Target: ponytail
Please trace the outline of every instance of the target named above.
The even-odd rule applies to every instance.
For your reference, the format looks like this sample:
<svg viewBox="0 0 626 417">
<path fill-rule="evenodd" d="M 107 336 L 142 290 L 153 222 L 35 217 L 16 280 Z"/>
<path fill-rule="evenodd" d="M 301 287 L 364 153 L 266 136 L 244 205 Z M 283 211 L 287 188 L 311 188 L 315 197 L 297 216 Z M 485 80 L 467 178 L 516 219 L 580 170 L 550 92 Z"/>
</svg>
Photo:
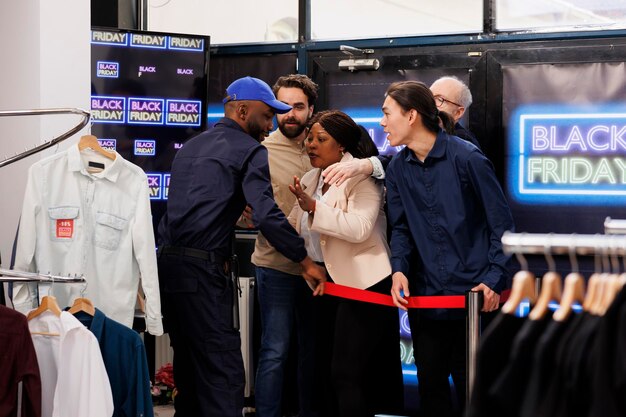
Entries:
<svg viewBox="0 0 626 417">
<path fill-rule="evenodd" d="M 438 113 L 437 114 L 440 120 L 440 125 L 446 133 L 450 134 L 454 134 L 455 132 L 455 123 L 453 118 L 447 113 L 443 111 L 438 111 Z"/>
</svg>

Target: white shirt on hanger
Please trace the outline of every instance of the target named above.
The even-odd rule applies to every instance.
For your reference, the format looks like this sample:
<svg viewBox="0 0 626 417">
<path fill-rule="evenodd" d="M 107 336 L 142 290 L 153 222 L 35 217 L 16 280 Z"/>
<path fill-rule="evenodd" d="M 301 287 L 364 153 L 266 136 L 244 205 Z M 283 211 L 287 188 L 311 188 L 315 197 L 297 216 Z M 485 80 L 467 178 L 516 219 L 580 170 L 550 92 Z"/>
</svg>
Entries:
<svg viewBox="0 0 626 417">
<path fill-rule="evenodd" d="M 146 174 L 137 166 L 125 160 L 116 152 L 116 159 L 112 161 L 88 149 L 81 153 L 76 144 L 66 151 L 41 160 L 30 167 L 21 217 L 14 268 L 19 270 L 66 275 L 83 274 L 88 284 L 83 296 L 88 298 L 109 317 L 131 328 L 134 317 L 137 291 L 140 279 L 146 299 L 146 326 L 151 335 L 163 334 L 154 236 L 147 179 Z M 33 284 L 14 284 L 13 301 L 16 309 L 25 313 L 37 305 L 37 286 Z M 61 306 L 70 305 L 80 294 L 85 284 L 55 284 L 53 292 Z M 96 173 L 87 170 L 88 161 L 104 164 L 104 169 Z M 39 297 L 46 295 L 50 284 L 39 283 Z"/>
<path fill-rule="evenodd" d="M 114 410 L 111 387 L 103 361 L 98 342 L 94 335 L 71 314 L 65 311 L 58 317 L 48 310 L 28 322 L 30 333 L 45 332 L 59 335 L 49 335 L 33 334 L 32 336 L 41 376 L 42 388 L 42 417 L 111 417 Z"/>
</svg>

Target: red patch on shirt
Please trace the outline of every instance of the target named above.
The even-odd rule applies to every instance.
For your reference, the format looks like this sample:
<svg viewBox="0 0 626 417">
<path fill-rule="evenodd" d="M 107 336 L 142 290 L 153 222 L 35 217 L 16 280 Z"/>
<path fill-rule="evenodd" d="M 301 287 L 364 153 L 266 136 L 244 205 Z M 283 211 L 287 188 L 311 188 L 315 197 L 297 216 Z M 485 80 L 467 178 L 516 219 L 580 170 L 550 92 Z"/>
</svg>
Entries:
<svg viewBox="0 0 626 417">
<path fill-rule="evenodd" d="M 73 234 L 74 223 L 74 219 L 56 219 L 56 238 L 72 238 Z"/>
</svg>

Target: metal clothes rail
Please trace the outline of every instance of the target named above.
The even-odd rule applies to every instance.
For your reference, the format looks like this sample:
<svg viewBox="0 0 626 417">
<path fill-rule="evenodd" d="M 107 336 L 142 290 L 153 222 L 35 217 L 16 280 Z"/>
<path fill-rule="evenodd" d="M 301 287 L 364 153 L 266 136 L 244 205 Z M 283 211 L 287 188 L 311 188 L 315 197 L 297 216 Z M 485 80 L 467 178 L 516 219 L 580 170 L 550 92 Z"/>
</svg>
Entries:
<svg viewBox="0 0 626 417">
<path fill-rule="evenodd" d="M 611 219 L 610 217 L 606 217 L 604 224 L 605 234 L 626 234 L 626 220 L 622 219 Z"/>
<path fill-rule="evenodd" d="M 4 111 L 0 111 L 0 117 L 15 116 L 50 115 L 73 114 L 82 116 L 81 120 L 76 126 L 48 141 L 10 157 L 5 156 L 0 162 L 0 168 L 15 162 L 53 146 L 75 134 L 89 123 L 90 113 L 84 110 L 75 108 L 52 108 L 50 109 L 16 110 Z"/>
<path fill-rule="evenodd" d="M 504 252 L 510 254 L 560 254 L 593 255 L 597 254 L 626 255 L 626 236 L 613 234 L 612 235 L 594 234 L 548 234 L 526 233 L 517 233 L 505 232 L 502 238 L 502 243 Z"/>
<path fill-rule="evenodd" d="M 86 281 L 83 275 L 66 276 L 54 275 L 49 273 L 45 274 L 33 272 L 29 272 L 9 269 L 0 268 L 0 282 L 40 282 L 63 283 L 84 283 Z"/>
</svg>

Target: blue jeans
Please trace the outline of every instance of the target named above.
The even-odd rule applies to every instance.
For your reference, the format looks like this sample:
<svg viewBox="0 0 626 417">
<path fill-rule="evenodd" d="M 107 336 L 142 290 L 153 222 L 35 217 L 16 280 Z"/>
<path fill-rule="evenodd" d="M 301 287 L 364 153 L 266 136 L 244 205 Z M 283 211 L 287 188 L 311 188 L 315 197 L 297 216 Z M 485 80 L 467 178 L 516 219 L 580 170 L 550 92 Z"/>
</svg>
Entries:
<svg viewBox="0 0 626 417">
<path fill-rule="evenodd" d="M 292 332 L 296 332 L 298 344 L 298 393 L 300 417 L 316 416 L 312 411 L 314 368 L 314 318 L 312 302 L 313 298 L 311 290 L 301 276 L 288 274 L 269 268 L 257 267 L 256 272 L 256 281 L 260 306 L 262 333 L 255 387 L 256 415 L 260 417 L 280 417 L 282 413 L 282 392 L 284 376 Z"/>
</svg>

